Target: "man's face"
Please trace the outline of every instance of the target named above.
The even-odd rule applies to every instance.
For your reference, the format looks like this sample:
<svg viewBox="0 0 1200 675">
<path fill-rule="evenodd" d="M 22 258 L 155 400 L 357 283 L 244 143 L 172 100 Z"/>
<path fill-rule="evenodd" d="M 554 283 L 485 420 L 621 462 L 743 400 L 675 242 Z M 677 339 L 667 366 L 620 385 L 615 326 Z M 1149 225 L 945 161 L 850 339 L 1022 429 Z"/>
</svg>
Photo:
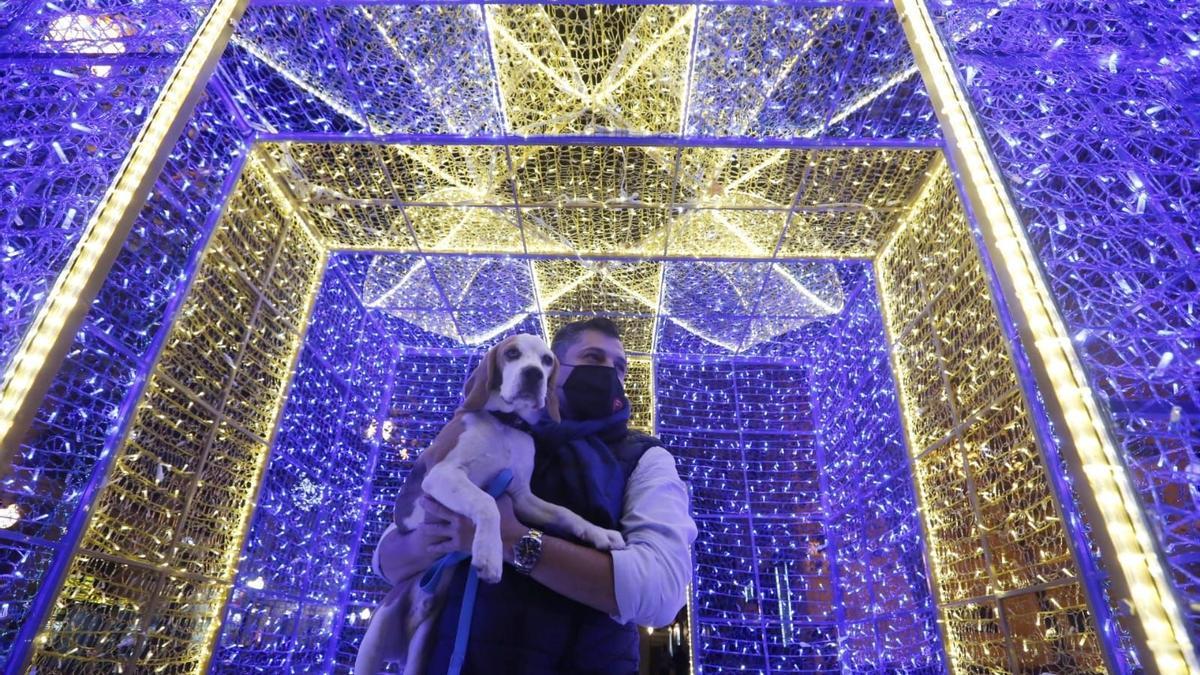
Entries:
<svg viewBox="0 0 1200 675">
<path fill-rule="evenodd" d="M 619 339 L 608 336 L 598 331 L 584 330 L 567 350 L 560 363 L 557 383 L 560 389 L 576 365 L 590 365 L 614 367 L 623 385 L 627 368 L 627 361 L 624 349 Z"/>
</svg>

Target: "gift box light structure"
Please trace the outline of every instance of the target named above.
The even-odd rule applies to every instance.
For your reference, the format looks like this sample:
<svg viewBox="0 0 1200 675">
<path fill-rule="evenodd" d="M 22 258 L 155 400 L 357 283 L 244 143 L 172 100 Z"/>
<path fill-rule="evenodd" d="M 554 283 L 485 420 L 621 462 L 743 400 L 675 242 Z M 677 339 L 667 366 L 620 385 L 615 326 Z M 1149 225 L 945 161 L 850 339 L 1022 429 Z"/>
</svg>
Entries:
<svg viewBox="0 0 1200 675">
<path fill-rule="evenodd" d="M 405 471 L 457 406 L 461 383 L 485 347 L 513 331 L 549 334 L 564 322 L 597 313 L 612 317 L 625 333 L 637 426 L 655 432 L 676 455 L 700 528 L 692 593 L 680 639 L 698 672 L 1196 672 L 1200 616 L 1198 490 L 1197 127 L 1196 13 L 1169 1 L 1060 4 L 979 0 L 597 5 L 186 0 L 146 3 L 96 1 L 0 4 L 4 135 L 0 436 L 0 654 L 12 672 L 345 672 L 382 588 L 367 568 Z"/>
</svg>

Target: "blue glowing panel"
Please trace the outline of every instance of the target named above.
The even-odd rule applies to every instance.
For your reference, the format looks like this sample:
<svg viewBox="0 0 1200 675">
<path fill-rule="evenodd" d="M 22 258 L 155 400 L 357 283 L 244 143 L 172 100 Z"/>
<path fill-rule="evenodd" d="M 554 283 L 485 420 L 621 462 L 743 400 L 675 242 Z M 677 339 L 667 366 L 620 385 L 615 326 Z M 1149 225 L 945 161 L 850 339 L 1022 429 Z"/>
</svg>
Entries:
<svg viewBox="0 0 1200 675">
<path fill-rule="evenodd" d="M 5 196 L 0 203 L 5 242 L 0 252 L 0 365 L 6 368 L 20 340 L 73 249 L 93 211 L 107 189 L 168 76 L 209 3 L 205 0 L 94 6 L 75 3 L 7 3 L 2 14 L 11 24 L 4 33 L 4 53 L 0 70 L 0 137 L 6 139 L 0 149 L 0 180 Z"/>
<path fill-rule="evenodd" d="M 366 130 L 359 120 L 347 116 L 346 112 L 333 105 L 323 96 L 309 88 L 305 88 L 236 43 L 230 43 L 222 56 L 215 77 L 222 85 L 248 124 L 258 130 L 269 132 L 287 131 L 331 133 L 343 133 Z"/>
<path fill-rule="evenodd" d="M 84 322 L 0 489 L 0 503 L 20 509 L 18 525 L 0 532 L 0 537 L 16 546 L 23 564 L 0 570 L 7 610 L 0 612 L 0 658 L 8 658 L 22 623 L 30 616 L 36 591 L 46 587 L 44 576 L 56 555 L 69 555 L 79 531 L 67 536 L 69 524 L 83 514 L 85 490 L 103 475 L 102 453 L 116 441 L 125 417 L 140 389 L 139 382 L 154 356 L 155 346 L 173 312 L 192 265 L 224 199 L 223 189 L 241 160 L 243 137 L 220 98 L 209 88 L 168 159 Z M 76 235 L 44 219 L 55 218 L 56 207 L 76 208 L 76 220 L 85 216 L 68 196 L 53 193 L 55 208 L 35 209 L 32 202 L 15 204 L 15 217 L 45 224 L 30 229 L 35 234 L 53 229 L 59 244 Z M 11 274 L 29 268 L 47 248 L 25 250 L 22 264 L 0 266 L 11 288 L 22 287 Z M 71 85 L 99 76 L 84 68 L 78 81 L 64 76 L 59 86 L 89 98 Z M 49 198 L 38 190 L 53 183 L 29 177 L 29 199 Z M 117 86 L 121 68 L 115 68 L 102 81 Z M 101 164 L 94 164 L 83 173 L 96 177 L 103 173 Z M 62 176 L 81 167 L 72 163 L 56 169 Z M 48 83 L 34 80 L 31 87 L 48 93 Z M 76 146 L 62 145 L 85 162 Z M 19 317 L 5 309 L 5 321 Z M 73 190 L 85 184 L 76 182 L 63 190 Z M 64 132 L 60 144 L 74 137 Z M 99 98 L 90 100 L 102 109 Z"/>
<path fill-rule="evenodd" d="M 381 133 L 432 133 L 466 135 L 498 134 L 502 129 L 487 34 L 480 5 L 464 4 L 433 6 L 389 6 L 330 8 L 326 15 L 333 41 L 345 56 L 347 71 L 355 73 L 354 88 L 356 97 L 374 132 Z"/>
<path fill-rule="evenodd" d="M 913 59 L 894 11 L 888 6 L 843 8 L 842 7 L 701 6 L 691 82 L 686 133 L 705 136 L 806 138 L 841 137 L 932 139 L 939 135 L 931 104 L 920 83 Z M 846 52 L 862 55 L 847 68 Z"/>
<path fill-rule="evenodd" d="M 374 467 L 363 517 L 361 541 L 352 562 L 344 619 L 333 639 L 333 662 L 338 672 L 351 666 L 371 612 L 388 589 L 387 585 L 371 571 L 370 562 L 376 545 L 385 528 L 392 520 L 396 497 L 416 459 L 449 420 L 461 401 L 463 382 L 479 358 L 478 354 L 448 355 L 422 354 L 416 351 L 406 351 L 399 354 L 389 375 L 391 386 L 387 406 L 380 418 L 378 459 Z"/>
<path fill-rule="evenodd" d="M 1193 570 L 1200 551 L 1200 499 L 1196 487 L 1200 417 L 1200 346 L 1200 250 L 1197 246 L 1197 215 L 1200 211 L 1200 150 L 1196 16 L 1176 3 L 1067 3 L 1048 11 L 1044 6 L 979 0 L 930 4 L 1036 250 L 1095 392 L 1106 411 L 1165 554 L 1195 641 L 1200 639 L 1200 579 Z"/>
<path fill-rule="evenodd" d="M 248 9 L 240 20 L 232 43 L 300 90 L 314 97 L 361 129 L 370 128 L 361 110 L 350 94 L 349 76 L 344 66 L 332 59 L 334 44 L 326 29 L 325 11 L 317 8 L 281 6 L 255 6 Z M 276 116 L 272 122 L 283 121 Z"/>
<path fill-rule="evenodd" d="M 695 650 L 700 670 L 740 669 L 779 672 L 942 672 L 944 660 L 923 555 L 922 539 L 885 340 L 869 264 L 845 262 L 836 272 L 845 289 L 845 307 L 836 315 L 775 339 L 775 344 L 801 343 L 788 359 L 732 355 L 720 358 L 660 356 L 656 371 L 657 433 L 674 455 L 692 494 L 692 506 L 700 531 L 695 550 Z"/>
<path fill-rule="evenodd" d="M 6 93 L 0 105 L 0 126 L 14 143 L 0 147 L 6 196 L 0 202 L 0 221 L 5 224 L 6 245 L 0 252 L 0 361 L 5 367 L 80 237 L 93 210 L 103 196 L 170 69 L 165 65 L 112 65 L 102 76 L 88 66 L 60 67 L 47 63 L 29 61 L 5 66 L 0 77 L 0 91 Z"/>
<path fill-rule="evenodd" d="M 841 628 L 840 663 L 851 672 L 940 672 L 944 661 L 923 553 L 923 543 L 908 457 L 878 302 L 869 265 L 854 265 L 853 275 L 860 279 L 843 313 L 825 325 L 825 333 L 815 344 L 811 382 L 823 487 L 823 517 L 827 521 L 836 611 Z"/>
</svg>

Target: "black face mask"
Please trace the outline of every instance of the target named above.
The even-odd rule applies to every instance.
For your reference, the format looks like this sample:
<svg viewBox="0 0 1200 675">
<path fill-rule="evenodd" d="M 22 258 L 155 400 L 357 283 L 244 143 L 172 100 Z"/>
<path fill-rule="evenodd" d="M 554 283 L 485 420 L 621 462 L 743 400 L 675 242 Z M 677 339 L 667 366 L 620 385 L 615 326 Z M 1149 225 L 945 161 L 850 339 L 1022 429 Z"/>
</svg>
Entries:
<svg viewBox="0 0 1200 675">
<path fill-rule="evenodd" d="M 629 402 L 615 368 L 611 367 L 591 365 L 577 365 L 563 383 L 563 392 L 568 407 L 573 417 L 580 420 L 589 420 L 606 418 L 628 408 Z"/>
</svg>

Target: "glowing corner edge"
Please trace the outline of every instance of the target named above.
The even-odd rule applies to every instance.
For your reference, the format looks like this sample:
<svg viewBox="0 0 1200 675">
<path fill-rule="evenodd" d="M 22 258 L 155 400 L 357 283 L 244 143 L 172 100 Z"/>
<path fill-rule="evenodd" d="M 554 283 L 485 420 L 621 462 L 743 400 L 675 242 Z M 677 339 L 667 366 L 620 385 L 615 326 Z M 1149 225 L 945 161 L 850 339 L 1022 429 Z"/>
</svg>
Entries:
<svg viewBox="0 0 1200 675">
<path fill-rule="evenodd" d="M 1034 337 L 1034 347 L 1054 385 L 1045 395 L 1056 398 L 1063 411 L 1066 430 L 1084 465 L 1106 469 L 1084 471 L 1099 505 L 1135 610 L 1146 637 L 1145 644 L 1161 673 L 1200 672 L 1200 668 L 1183 617 L 1141 513 L 1137 497 L 1086 385 L 1083 369 L 1069 344 L 1065 327 L 1053 305 L 1047 288 L 1033 265 L 1032 251 L 1024 237 L 1019 218 L 1003 193 L 998 170 L 983 145 L 982 132 L 976 127 L 964 93 L 959 87 L 924 0 L 895 0 L 896 8 L 948 136 L 947 151 L 958 154 L 966 192 L 975 197 L 976 217 L 990 228 L 1002 253 L 994 262 L 1008 272 L 1014 286 L 1016 301 Z"/>
<path fill-rule="evenodd" d="M 166 137 L 171 131 L 213 52 L 223 45 L 233 20 L 245 6 L 247 0 L 216 0 L 197 30 L 175 69 L 169 76 L 143 127 L 108 190 L 93 214 L 80 239 L 13 357 L 4 376 L 0 399 L 0 472 L 7 472 L 8 459 L 19 444 L 12 437 L 18 415 L 36 381 L 49 375 L 45 371 L 47 360 L 58 341 L 73 339 L 73 335 L 62 335 L 86 287 L 106 253 L 115 245 L 114 236 L 132 204 L 134 194 L 142 187 Z"/>
</svg>

